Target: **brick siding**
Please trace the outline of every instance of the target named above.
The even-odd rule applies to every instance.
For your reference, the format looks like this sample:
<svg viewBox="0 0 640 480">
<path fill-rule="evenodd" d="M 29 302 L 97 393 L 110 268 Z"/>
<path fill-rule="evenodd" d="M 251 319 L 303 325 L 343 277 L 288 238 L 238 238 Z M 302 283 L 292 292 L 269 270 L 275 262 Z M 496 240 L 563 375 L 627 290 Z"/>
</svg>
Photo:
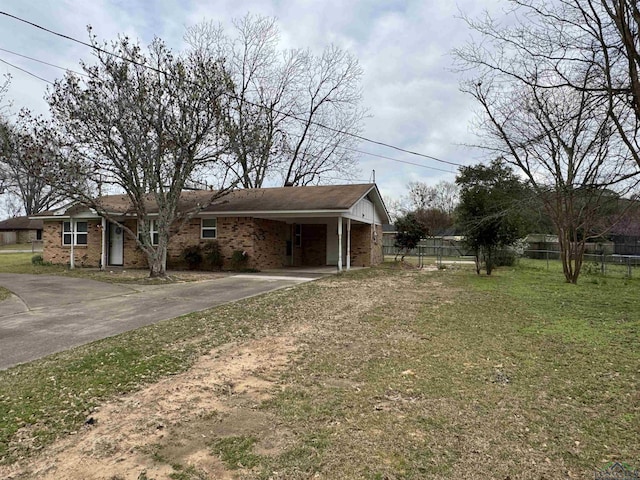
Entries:
<svg viewBox="0 0 640 480">
<path fill-rule="evenodd" d="M 327 246 L 327 226 L 319 224 L 302 224 L 302 247 L 296 247 L 292 233 L 293 225 L 278 221 L 245 217 L 218 217 L 217 222 L 217 241 L 224 259 L 223 268 L 231 268 L 231 258 L 234 251 L 238 250 L 247 252 L 248 258 L 247 267 L 262 270 L 287 266 L 286 243 L 290 237 L 293 244 L 293 264 L 297 266 L 321 266 L 326 264 Z M 351 265 L 356 266 L 368 266 L 382 263 L 382 227 L 362 224 L 351 224 Z M 201 218 L 194 218 L 170 239 L 167 255 L 167 264 L 169 268 L 181 268 L 185 266 L 181 255 L 185 247 L 196 244 L 204 245 L 210 239 L 201 239 Z M 45 221 L 43 230 L 44 260 L 59 264 L 69 264 L 70 246 L 62 246 L 62 221 Z M 88 246 L 74 246 L 76 266 L 99 267 L 101 258 L 101 220 L 88 221 Z M 127 268 L 147 268 L 146 256 L 136 245 L 135 238 L 125 232 L 123 248 L 123 266 Z M 125 225 L 137 234 L 137 221 L 130 219 L 125 221 Z M 378 231 L 375 243 L 373 231 Z"/>
<path fill-rule="evenodd" d="M 43 260 L 49 262 L 56 264 L 70 264 L 71 246 L 62 246 L 62 221 L 52 221 L 48 222 L 44 222 L 43 231 Z M 75 245 L 74 249 L 75 265 L 79 267 L 97 267 L 100 265 L 101 253 L 101 238 L 102 232 L 100 220 L 88 220 L 88 234 L 87 245 Z"/>
<path fill-rule="evenodd" d="M 379 264 L 383 262 L 382 239 L 382 227 L 379 225 L 374 226 L 366 224 L 356 224 L 352 223 L 351 228 L 351 266 L 370 266 Z"/>
</svg>

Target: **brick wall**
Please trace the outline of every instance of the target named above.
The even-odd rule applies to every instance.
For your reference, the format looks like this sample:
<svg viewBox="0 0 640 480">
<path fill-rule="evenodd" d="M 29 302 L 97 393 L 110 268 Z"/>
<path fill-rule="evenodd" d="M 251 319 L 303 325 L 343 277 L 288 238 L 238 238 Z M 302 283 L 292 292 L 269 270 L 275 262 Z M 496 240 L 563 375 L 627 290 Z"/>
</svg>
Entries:
<svg viewBox="0 0 640 480">
<path fill-rule="evenodd" d="M 384 261 L 383 246 L 383 232 L 382 225 L 375 225 L 373 231 L 373 237 L 371 240 L 372 249 L 371 254 L 371 265 L 376 265 L 380 264 Z"/>
<path fill-rule="evenodd" d="M 43 260 L 49 262 L 56 264 L 70 264 L 70 258 L 71 246 L 62 246 L 62 221 L 45 221 L 43 229 Z M 90 220 L 88 223 L 88 245 L 78 245 L 74 246 L 75 267 L 99 267 L 101 258 L 101 238 L 102 232 L 100 220 Z"/>
<path fill-rule="evenodd" d="M 286 242 L 288 238 L 288 230 L 292 227 L 284 222 L 262 219 L 254 219 L 254 258 L 249 259 L 253 268 L 262 269 L 281 268 L 286 265 Z"/>
<path fill-rule="evenodd" d="M 285 265 L 285 254 L 287 223 L 248 217 L 218 217 L 217 222 L 217 241 L 224 259 L 223 268 L 231 268 L 231 260 L 234 250 L 246 251 L 248 255 L 247 267 L 256 269 L 279 268 Z M 171 236 L 167 254 L 167 263 L 169 268 L 184 268 L 185 264 L 182 255 L 184 248 L 191 245 L 203 245 L 212 239 L 201 239 L 201 218 L 194 218 L 184 225 L 181 230 Z M 124 255 L 124 267 L 143 268 L 147 266 L 146 255 L 137 247 L 133 238 L 125 236 Z M 137 225 L 135 221 L 131 221 L 130 228 L 137 232 Z"/>
<path fill-rule="evenodd" d="M 259 269 L 281 268 L 287 264 L 286 251 L 286 241 L 292 226 L 284 222 L 246 217 L 219 217 L 217 225 L 217 238 L 224 260 L 223 268 L 231 268 L 231 256 L 235 250 L 247 251 L 248 256 L 247 267 Z M 378 243 L 374 243 L 373 228 L 369 225 L 353 223 L 351 229 L 351 265 L 356 266 L 370 266 L 382 262 L 382 226 L 376 226 Z M 293 263 L 298 266 L 321 266 L 326 264 L 327 246 L 327 225 L 305 224 L 302 228 L 302 247 L 293 247 Z M 201 239 L 201 220 L 195 217 L 182 230 L 171 237 L 168 250 L 167 261 L 170 268 L 183 268 L 182 252 L 186 246 L 197 244 L 204 245 L 209 239 Z M 62 246 L 62 221 L 45 222 L 43 233 L 44 260 L 54 263 L 68 264 L 70 247 Z M 76 266 L 99 266 L 101 251 L 101 236 L 100 221 L 89 221 L 88 246 L 75 246 Z M 147 268 L 146 257 L 136 244 L 135 238 L 125 232 L 123 251 L 124 255 L 124 268 Z M 137 220 L 127 220 L 124 224 L 137 234 Z"/>
<path fill-rule="evenodd" d="M 302 251 L 301 266 L 322 266 L 326 265 L 327 229 L 327 225 L 313 224 L 303 224 L 301 232 L 302 234 Z"/>
<path fill-rule="evenodd" d="M 382 238 L 382 226 L 378 225 L 374 226 L 366 224 L 360 224 L 352 223 L 351 228 L 351 266 L 370 266 L 379 264 L 383 261 Z"/>
</svg>

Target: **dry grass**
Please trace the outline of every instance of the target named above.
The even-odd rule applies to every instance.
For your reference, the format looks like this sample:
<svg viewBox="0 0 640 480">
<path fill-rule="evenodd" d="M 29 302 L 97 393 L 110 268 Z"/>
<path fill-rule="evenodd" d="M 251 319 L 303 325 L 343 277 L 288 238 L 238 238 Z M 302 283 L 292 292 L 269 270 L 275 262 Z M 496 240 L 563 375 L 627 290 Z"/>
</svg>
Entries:
<svg viewBox="0 0 640 480">
<path fill-rule="evenodd" d="M 114 437 L 100 437 L 100 422 L 110 418 L 97 413 L 98 428 L 90 434 L 95 447 L 80 459 L 93 472 L 109 472 L 109 465 L 125 462 L 138 468 L 123 478 L 139 478 L 143 469 L 148 478 L 200 479 L 209 477 L 275 479 L 318 478 L 390 479 L 449 478 L 592 478 L 593 471 L 614 460 L 640 467 L 640 301 L 637 281 L 584 281 L 582 285 L 567 285 L 558 277 L 537 269 L 499 269 L 493 277 L 477 277 L 464 270 L 453 269 L 425 271 L 388 266 L 340 275 L 165 324 L 162 330 L 138 331 L 135 345 L 169 339 L 171 352 L 178 352 L 183 344 L 200 353 L 221 330 L 211 327 L 214 318 L 225 319 L 222 325 L 239 325 L 242 337 L 228 331 L 226 340 L 216 339 L 216 344 L 226 343 L 182 375 L 116 401 L 115 405 L 130 405 L 134 413 L 148 410 L 169 420 L 154 440 L 112 455 Z M 57 462 L 69 461 L 88 434 L 79 434 L 58 448 Z M 122 437 L 146 434 L 138 421 L 116 425 Z M 49 460 L 54 447 L 27 461 L 33 467 Z M 244 386 L 249 375 L 260 387 L 260 397 Z M 253 354 L 252 365 L 233 370 L 231 366 Z M 65 371 L 68 355 L 55 359 L 56 367 Z M 262 357 L 267 345 L 277 368 Z M 125 370 L 118 373 L 134 383 L 135 372 Z M 176 358 L 155 353 L 156 363 Z M 114 402 L 106 402 L 100 411 L 110 411 Z M 184 365 L 196 357 L 192 354 L 179 361 Z M 185 378 L 191 378 L 191 392 L 184 385 Z M 190 323 L 189 333 L 175 334 Z M 13 375 L 8 371 L 0 385 Z M 198 407 L 209 402 L 209 410 Z"/>
</svg>

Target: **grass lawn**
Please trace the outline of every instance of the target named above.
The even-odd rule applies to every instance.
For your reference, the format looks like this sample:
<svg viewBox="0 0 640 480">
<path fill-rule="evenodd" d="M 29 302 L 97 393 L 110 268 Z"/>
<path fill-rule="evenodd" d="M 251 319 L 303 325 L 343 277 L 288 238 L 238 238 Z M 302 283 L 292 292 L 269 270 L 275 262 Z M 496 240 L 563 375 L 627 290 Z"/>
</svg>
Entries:
<svg viewBox="0 0 640 480">
<path fill-rule="evenodd" d="M 78 268 L 71 270 L 63 265 L 33 265 L 31 260 L 38 253 L 0 253 L 0 273 L 14 273 L 60 275 L 85 278 L 112 283 L 157 284 L 164 284 L 174 282 L 192 281 L 207 277 L 219 275 L 219 272 L 192 272 L 188 271 L 172 272 L 170 276 L 165 279 L 150 279 L 148 269 L 123 269 L 119 268 L 102 271 L 96 268 Z"/>
<path fill-rule="evenodd" d="M 22 244 L 10 244 L 0 245 L 0 251 L 7 250 L 27 250 L 31 251 L 35 248 L 34 247 L 32 243 L 26 243 Z M 41 244 L 37 247 L 36 252 L 41 252 L 42 250 L 42 244 Z"/>
<path fill-rule="evenodd" d="M 249 478 L 405 479 L 442 478 L 588 478 L 611 461 L 621 461 L 640 469 L 640 281 L 586 275 L 578 286 L 565 284 L 561 276 L 535 264 L 522 264 L 515 268 L 499 268 L 492 277 L 477 276 L 468 269 L 451 268 L 428 272 L 384 266 L 328 278 L 174 320 L 98 342 L 0 373 L 0 459 L 6 464 L 32 456 L 58 436 L 78 431 L 94 405 L 190 367 L 202 353 L 219 344 L 290 335 L 298 348 L 284 370 L 263 380 L 272 384 L 272 396 L 252 405 L 242 405 L 235 396 L 215 389 L 206 395 L 224 395 L 243 419 L 261 415 L 269 426 L 229 429 L 206 442 L 209 456 L 222 463 L 229 473 Z M 141 451 L 153 463 L 172 466 L 172 479 L 207 479 L 198 463 L 190 464 L 188 443 L 205 436 L 205 427 L 222 422 L 219 411 L 191 418 L 187 411 L 179 424 L 169 425 L 153 449 Z"/>
</svg>

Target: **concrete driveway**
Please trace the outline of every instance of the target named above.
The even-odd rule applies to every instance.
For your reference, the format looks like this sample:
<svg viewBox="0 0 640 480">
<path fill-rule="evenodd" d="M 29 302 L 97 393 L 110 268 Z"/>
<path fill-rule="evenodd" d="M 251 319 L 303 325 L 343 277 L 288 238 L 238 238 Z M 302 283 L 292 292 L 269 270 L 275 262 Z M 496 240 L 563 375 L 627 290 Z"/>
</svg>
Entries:
<svg viewBox="0 0 640 480">
<path fill-rule="evenodd" d="M 197 282 L 148 286 L 113 284 L 84 279 L 58 276 L 15 274 L 0 274 L 0 285 L 12 291 L 15 295 L 0 303 L 0 370 L 76 346 L 185 314 L 319 278 L 322 274 L 289 275 L 282 274 L 234 275 Z"/>
</svg>

